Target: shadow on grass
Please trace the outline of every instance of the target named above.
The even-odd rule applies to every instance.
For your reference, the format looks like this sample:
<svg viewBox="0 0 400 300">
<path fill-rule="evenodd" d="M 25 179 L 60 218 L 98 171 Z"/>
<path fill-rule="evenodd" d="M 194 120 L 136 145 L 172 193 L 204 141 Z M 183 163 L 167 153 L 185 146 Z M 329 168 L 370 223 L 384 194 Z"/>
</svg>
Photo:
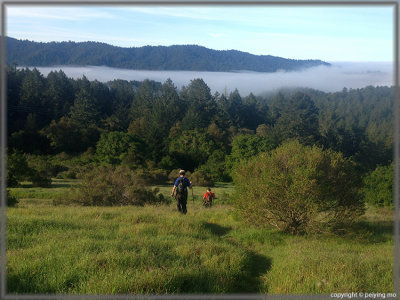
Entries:
<svg viewBox="0 0 400 300">
<path fill-rule="evenodd" d="M 243 265 L 244 266 L 240 273 L 237 277 L 233 278 L 229 285 L 229 289 L 228 293 L 260 293 L 262 282 L 260 276 L 266 273 L 271 269 L 272 261 L 270 258 L 255 252 L 242 245 L 235 240 L 227 239 L 226 241 L 236 247 L 242 247 L 246 249 L 246 256 Z M 225 227 L 215 223 L 203 222 L 203 226 L 216 236 L 221 237 L 229 233 L 232 229 L 232 227 Z M 215 290 L 210 290 L 210 287 L 203 287 L 206 289 L 200 292 L 215 292 Z M 204 282 L 210 282 L 209 279 Z"/>
<path fill-rule="evenodd" d="M 53 182 L 49 188 L 70 188 L 72 185 L 68 183 L 55 183 Z"/>
<path fill-rule="evenodd" d="M 69 188 L 74 184 L 68 183 L 66 183 L 52 182 L 51 185 L 43 187 L 38 186 L 31 183 L 22 183 L 16 188 L 44 188 L 48 189 L 57 188 Z"/>
<path fill-rule="evenodd" d="M 348 227 L 344 232 L 340 234 L 343 238 L 348 239 L 362 243 L 368 244 L 375 243 L 383 243 L 387 242 L 393 238 L 393 222 L 389 221 L 360 221 Z"/>
<path fill-rule="evenodd" d="M 43 294 L 68 293 L 69 290 L 75 290 L 84 279 L 83 278 L 84 275 L 78 274 L 70 274 L 66 275 L 63 281 L 58 285 L 51 283 L 50 280 L 41 278 L 40 274 L 35 275 L 31 270 L 27 270 L 19 275 L 15 274 L 11 274 L 7 276 L 7 292 L 11 294 L 23 294 L 27 293 L 34 294 Z"/>
<path fill-rule="evenodd" d="M 272 263 L 272 259 L 248 249 L 247 253 L 248 255 L 244 272 L 244 276 L 236 282 L 236 285 L 233 291 L 235 293 L 260 293 L 262 285 L 262 281 L 260 276 L 266 273 L 271 269 Z M 262 291 L 265 292 L 265 290 Z"/>
<path fill-rule="evenodd" d="M 213 223 L 207 222 L 203 222 L 203 227 L 210 231 L 212 234 L 220 237 L 227 234 L 228 233 L 232 230 L 232 227 L 226 227 Z"/>
<path fill-rule="evenodd" d="M 238 272 L 229 276 L 224 272 L 202 272 L 194 274 L 182 274 L 173 278 L 172 286 L 176 289 L 174 292 L 186 294 L 186 293 L 215 294 L 237 294 L 244 293 L 257 294 L 261 292 L 262 284 L 260 277 L 263 274 L 269 271 L 271 267 L 271 259 L 250 250 L 246 251 L 246 256 L 243 262 L 243 268 Z"/>
</svg>

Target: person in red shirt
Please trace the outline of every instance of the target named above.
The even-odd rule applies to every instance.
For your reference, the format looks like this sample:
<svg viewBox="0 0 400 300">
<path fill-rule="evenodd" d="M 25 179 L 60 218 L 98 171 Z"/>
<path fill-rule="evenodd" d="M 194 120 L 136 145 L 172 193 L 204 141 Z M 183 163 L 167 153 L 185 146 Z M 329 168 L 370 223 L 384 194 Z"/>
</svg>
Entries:
<svg viewBox="0 0 400 300">
<path fill-rule="evenodd" d="M 206 206 L 207 206 L 211 207 L 212 205 L 212 200 L 216 198 L 217 198 L 214 193 L 211 192 L 211 188 L 207 188 L 207 190 L 203 197 L 205 207 Z"/>
</svg>

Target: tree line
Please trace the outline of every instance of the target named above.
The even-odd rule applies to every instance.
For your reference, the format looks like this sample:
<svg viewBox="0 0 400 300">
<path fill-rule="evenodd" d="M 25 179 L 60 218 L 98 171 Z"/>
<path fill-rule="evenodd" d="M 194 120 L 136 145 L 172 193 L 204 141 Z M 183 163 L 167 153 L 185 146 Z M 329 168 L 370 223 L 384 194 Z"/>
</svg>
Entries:
<svg viewBox="0 0 400 300">
<path fill-rule="evenodd" d="M 149 80 L 135 81 L 116 80 L 105 83 L 89 80 L 84 76 L 78 79 L 69 79 L 63 71 L 52 71 L 45 77 L 36 69 L 19 69 L 14 66 L 7 69 L 8 123 L 8 153 L 25 153 L 30 155 L 68 157 L 68 160 L 85 157 L 86 162 L 79 161 L 80 166 L 86 163 L 114 166 L 124 165 L 133 170 L 146 170 L 147 177 L 158 178 L 157 169 L 164 174 L 178 168 L 189 170 L 197 178 L 207 178 L 211 182 L 232 180 L 232 171 L 242 162 L 250 159 L 262 152 L 272 151 L 286 141 L 295 139 L 305 146 L 316 146 L 342 153 L 344 157 L 353 160 L 361 177 L 378 168 L 378 173 L 387 174 L 379 168 L 389 168 L 392 161 L 393 125 L 393 87 L 369 87 L 359 89 L 344 89 L 340 92 L 326 93 L 310 89 L 283 90 L 274 94 L 256 96 L 252 93 L 243 97 L 237 89 L 227 94 L 213 93 L 202 79 L 193 79 L 179 90 L 170 79 L 162 83 Z M 376 182 L 375 178 L 368 182 Z"/>
<path fill-rule="evenodd" d="M 52 71 L 45 77 L 37 70 L 9 68 L 7 72 L 8 80 L 8 146 L 26 152 L 55 153 L 59 152 L 78 153 L 96 146 L 102 135 L 118 132 L 128 134 L 141 145 L 147 154 L 157 164 L 175 157 L 176 163 L 170 162 L 171 166 L 181 163 L 189 163 L 192 170 L 204 163 L 214 151 L 221 151 L 225 154 L 230 154 L 236 143 L 240 143 L 240 135 L 247 135 L 246 139 L 259 139 L 260 143 L 276 145 L 289 138 L 297 138 L 307 144 L 317 143 L 355 158 L 366 169 L 372 169 L 378 164 L 388 164 L 392 155 L 392 124 L 393 90 L 389 87 L 368 87 L 361 89 L 352 89 L 334 93 L 328 93 L 312 90 L 285 90 L 273 95 L 256 96 L 251 93 L 243 98 L 237 89 L 227 95 L 216 93 L 212 95 L 210 89 L 202 79 L 195 79 L 179 91 L 170 79 L 163 83 L 146 80 L 142 82 L 119 80 L 104 83 L 88 80 L 85 76 L 76 80 L 69 78 L 61 71 Z M 183 153 L 192 158 L 185 162 L 180 157 Z M 247 141 L 257 148 L 255 141 Z"/>
<path fill-rule="evenodd" d="M 279 70 L 294 70 L 322 65 L 328 66 L 331 64 L 318 60 L 301 60 L 289 59 L 268 55 L 256 55 L 235 50 L 215 50 L 196 45 L 150 46 L 126 48 L 118 47 L 98 42 L 59 42 L 41 43 L 25 40 L 18 40 L 7 36 L 7 62 L 11 64 L 15 63 L 20 65 L 31 66 L 76 65 L 90 65 L 145 70 L 183 70 L 206 71 L 222 71 L 247 70 L 261 72 L 275 72 Z"/>
</svg>

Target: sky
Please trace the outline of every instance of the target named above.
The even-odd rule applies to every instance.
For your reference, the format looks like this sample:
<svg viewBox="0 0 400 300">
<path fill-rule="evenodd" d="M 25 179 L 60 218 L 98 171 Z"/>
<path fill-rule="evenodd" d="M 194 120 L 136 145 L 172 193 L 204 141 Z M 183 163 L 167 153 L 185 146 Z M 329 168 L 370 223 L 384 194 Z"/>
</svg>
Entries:
<svg viewBox="0 0 400 300">
<path fill-rule="evenodd" d="M 214 5 L 200 6 L 158 6 L 146 5 L 108 6 L 57 6 L 28 6 L 8 4 L 6 8 L 6 34 L 11 37 L 43 42 L 56 41 L 96 41 L 123 47 L 138 47 L 148 45 L 159 46 L 194 44 L 217 50 L 227 50 L 234 49 L 258 55 L 270 55 L 296 59 L 319 59 L 329 62 L 388 62 L 393 61 L 394 26 L 392 6 L 368 6 L 364 5 L 352 6 L 276 6 L 260 5 L 218 6 Z"/>
</svg>

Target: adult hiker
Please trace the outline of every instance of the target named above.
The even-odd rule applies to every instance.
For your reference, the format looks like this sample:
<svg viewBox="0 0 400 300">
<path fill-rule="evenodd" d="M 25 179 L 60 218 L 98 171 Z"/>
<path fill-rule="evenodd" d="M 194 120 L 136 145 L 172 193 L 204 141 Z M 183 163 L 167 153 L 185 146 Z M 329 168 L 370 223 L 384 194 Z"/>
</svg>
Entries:
<svg viewBox="0 0 400 300">
<path fill-rule="evenodd" d="M 212 206 L 212 203 L 213 199 L 217 198 L 214 193 L 211 192 L 211 188 L 207 188 L 207 190 L 203 197 L 204 204 L 207 208 L 207 206 L 210 207 Z"/>
<path fill-rule="evenodd" d="M 188 191 L 187 188 L 192 188 L 191 181 L 187 178 L 185 176 L 185 172 L 184 170 L 180 170 L 179 175 L 174 184 L 171 194 L 172 198 L 176 193 L 177 207 L 178 211 L 184 214 L 188 213 L 187 212 L 186 204 L 187 204 Z"/>
</svg>

